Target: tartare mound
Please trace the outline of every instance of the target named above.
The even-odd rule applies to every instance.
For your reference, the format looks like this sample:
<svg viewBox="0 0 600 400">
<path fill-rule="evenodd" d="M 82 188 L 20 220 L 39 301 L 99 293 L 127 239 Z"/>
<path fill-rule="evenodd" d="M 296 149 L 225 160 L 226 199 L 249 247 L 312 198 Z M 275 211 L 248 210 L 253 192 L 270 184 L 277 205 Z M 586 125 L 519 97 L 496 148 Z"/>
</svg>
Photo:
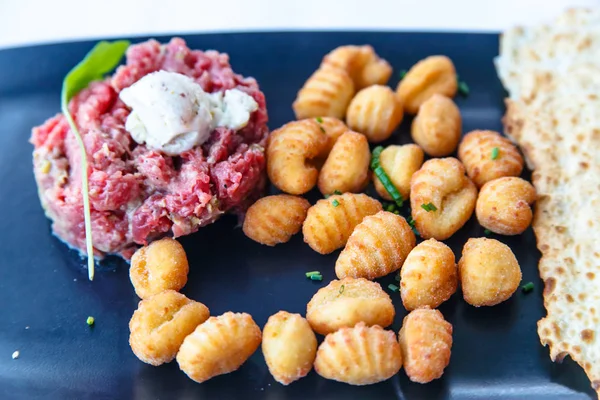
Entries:
<svg viewBox="0 0 600 400">
<path fill-rule="evenodd" d="M 93 242 L 96 256 L 119 254 L 128 260 L 137 247 L 164 235 L 180 236 L 189 234 L 214 221 L 226 211 L 243 212 L 264 186 L 265 157 L 263 148 L 268 136 L 265 98 L 254 79 L 235 74 L 231 68 L 228 55 L 212 51 L 190 50 L 183 39 L 175 38 L 164 46 L 153 40 L 131 46 L 127 52 L 127 61 L 111 78 L 93 83 L 72 99 L 68 107 L 79 129 L 87 151 Z M 252 113 L 248 124 L 238 132 L 220 126 L 212 131 L 207 142 L 174 158 L 134 142 L 124 126 L 130 110 L 119 98 L 119 93 L 146 75 L 159 70 L 188 75 L 208 93 L 237 89 L 250 95 L 258 104 L 258 110 Z M 81 189 L 81 151 L 64 115 L 58 114 L 32 130 L 34 172 L 42 205 L 51 221 L 55 235 L 82 252 L 85 248 L 84 210 Z"/>
</svg>

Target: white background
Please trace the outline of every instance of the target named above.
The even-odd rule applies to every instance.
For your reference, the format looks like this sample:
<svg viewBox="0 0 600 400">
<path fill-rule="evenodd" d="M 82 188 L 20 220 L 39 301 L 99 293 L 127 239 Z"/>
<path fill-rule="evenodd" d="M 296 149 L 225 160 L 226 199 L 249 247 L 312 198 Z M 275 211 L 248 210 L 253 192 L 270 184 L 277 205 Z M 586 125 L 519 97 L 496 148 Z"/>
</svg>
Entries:
<svg viewBox="0 0 600 400">
<path fill-rule="evenodd" d="M 330 29 L 423 30 L 501 31 L 516 24 L 530 24 L 550 19 L 568 7 L 577 5 L 590 6 L 600 6 L 600 0 L 146 0 L 0 0 L 0 47 L 9 47 L 27 44 L 86 38 L 129 36 L 164 33 L 180 33 L 251 30 Z"/>
</svg>

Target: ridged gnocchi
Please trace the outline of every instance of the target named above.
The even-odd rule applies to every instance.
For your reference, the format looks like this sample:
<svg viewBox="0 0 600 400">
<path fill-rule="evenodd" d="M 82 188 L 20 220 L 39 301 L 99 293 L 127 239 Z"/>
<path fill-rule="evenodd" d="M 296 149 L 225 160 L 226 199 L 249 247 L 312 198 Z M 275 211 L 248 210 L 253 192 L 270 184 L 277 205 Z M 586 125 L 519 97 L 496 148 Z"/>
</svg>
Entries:
<svg viewBox="0 0 600 400">
<path fill-rule="evenodd" d="M 477 189 L 474 184 L 465 174 L 465 168 L 457 159 L 449 157 L 441 159 L 432 159 L 425 162 L 419 171 L 412 176 L 411 183 L 411 212 L 416 228 L 423 238 L 427 239 L 432 238 L 439 240 L 444 240 L 450 237 L 468 221 L 474 211 L 477 195 Z"/>
<path fill-rule="evenodd" d="M 307 212 L 310 207 L 310 203 L 305 199 L 294 196 L 282 194 L 264 197 L 258 200 L 251 206 L 247 210 L 243 225 L 243 231 L 247 237 L 259 243 L 270 246 L 288 242 L 294 234 L 299 232 L 306 217 Z"/>
<path fill-rule="evenodd" d="M 479 130 L 475 130 L 465 135 L 459 146 L 458 153 L 458 157 L 463 163 L 469 176 L 478 187 L 482 187 L 487 182 L 501 177 L 512 176 L 519 176 L 523 169 L 524 161 L 516 146 L 508 139 L 493 131 Z"/>
<path fill-rule="evenodd" d="M 336 261 L 335 270 L 338 279 L 347 277 L 373 279 L 381 277 L 400 269 L 410 251 L 415 247 L 416 239 L 410 226 L 403 217 L 387 211 L 381 211 L 373 215 L 365 217 L 361 223 L 357 225 L 349 238 L 345 247 Z"/>
<path fill-rule="evenodd" d="M 230 373 L 238 369 L 257 349 L 261 343 L 261 330 L 249 314 L 227 312 L 217 317 L 211 317 L 189 334 L 182 343 L 176 358 L 181 370 L 193 380 L 200 383 L 219 375 Z"/>
<path fill-rule="evenodd" d="M 458 284 L 458 272 L 454 254 L 448 246 L 434 239 L 430 239 L 420 243 L 409 253 L 402 267 L 400 274 L 400 292 L 403 304 L 408 311 L 427 306 L 434 309 L 447 300 L 456 292 Z"/>
<path fill-rule="evenodd" d="M 411 133 L 413 140 L 429 155 L 433 157 L 440 157 L 447 156 L 453 153 L 456 149 L 460 140 L 462 129 L 462 119 L 458 108 L 451 98 L 435 93 L 425 101 L 421 105 L 416 116 L 412 122 Z"/>
<path fill-rule="evenodd" d="M 402 105 L 395 94 L 389 87 L 380 85 L 373 85 L 359 91 L 354 97 L 348 106 L 346 122 L 349 128 L 353 130 L 364 134 L 370 141 L 375 143 L 388 139 L 401 122 L 403 117 L 403 110 Z"/>
<path fill-rule="evenodd" d="M 392 73 L 392 68 L 386 60 L 379 58 L 372 47 L 368 45 L 359 46 L 353 45 L 341 46 L 333 50 L 324 57 L 322 65 L 327 65 L 346 70 L 351 77 L 357 90 L 376 84 L 385 84 L 389 79 Z"/>
<path fill-rule="evenodd" d="M 355 86 L 357 90 L 374 85 L 386 85 L 392 74 L 392 67 L 386 60 L 376 57 L 365 65 L 355 82 Z"/>
<path fill-rule="evenodd" d="M 320 157 L 325 158 L 327 157 L 333 147 L 335 143 L 342 134 L 349 130 L 345 123 L 339 119 L 332 117 L 318 117 L 314 119 L 320 124 L 328 138 L 328 143 L 326 147 L 320 156 Z"/>
<path fill-rule="evenodd" d="M 346 70 L 326 65 L 322 66 L 310 76 L 298 93 L 296 99 L 293 104 L 293 109 L 297 119 L 312 118 L 329 116 L 341 119 L 345 116 L 347 108 L 355 92 L 354 82 Z"/>
<path fill-rule="evenodd" d="M 345 278 L 340 280 L 333 280 L 326 286 L 318 290 L 307 305 L 307 319 L 314 331 L 320 334 L 325 335 L 336 331 L 343 327 L 352 327 L 361 321 L 369 326 L 376 325 L 386 327 L 392 323 L 395 315 L 395 310 L 390 297 L 381 287 L 378 283 L 361 278 Z"/>
<path fill-rule="evenodd" d="M 316 356 L 317 340 L 307 320 L 298 314 L 291 314 L 285 311 L 281 311 L 269 317 L 263 329 L 262 351 L 269 370 L 274 379 L 283 385 L 287 385 L 307 375 L 312 368 Z"/>
<path fill-rule="evenodd" d="M 326 336 L 323 342 L 318 349 L 314 367 L 316 372 L 324 378 L 355 385 L 366 385 L 385 381 L 397 373 L 402 368 L 402 356 L 400 347 L 394 332 L 385 330 L 379 326 L 368 327 L 363 323 L 359 323 L 355 326 L 343 328 Z"/>
<path fill-rule="evenodd" d="M 382 206 L 380 202 L 364 194 L 343 193 L 345 194 L 331 196 L 327 199 L 321 199 L 309 209 L 302 228 L 304 240 L 311 248 L 321 254 L 328 254 L 345 245 L 353 230 L 366 216 L 374 214 L 382 210 Z"/>
<path fill-rule="evenodd" d="M 267 147 L 267 171 L 270 181 L 278 188 L 287 193 L 297 195 L 303 194 L 311 190 L 317 182 L 319 171 L 311 162 L 325 151 L 328 145 L 329 139 L 314 118 L 291 122 L 272 132 Z"/>
<path fill-rule="evenodd" d="M 479 222 L 483 227 L 495 233 L 506 235 L 517 235 L 523 233 L 529 226 L 533 218 L 533 214 L 531 206 L 535 201 L 537 196 L 535 188 L 529 182 L 517 177 L 503 177 L 488 182 L 482 186 L 476 204 L 476 215 Z"/>
<path fill-rule="evenodd" d="M 510 298 L 517 289 L 522 277 L 520 266 L 511 249 L 506 245 L 494 239 L 482 238 L 470 238 L 465 245 L 462 252 L 462 256 L 458 263 L 461 286 L 464 300 L 475 307 L 496 305 Z"/>
<path fill-rule="evenodd" d="M 410 183 L 413 174 L 421 168 L 424 158 L 424 151 L 417 145 L 413 144 L 401 145 L 392 145 L 385 148 L 380 155 L 380 164 L 392 183 L 398 190 L 404 199 L 409 199 L 410 191 Z M 374 186 L 379 196 L 388 201 L 392 199 L 386 189 L 377 176 L 373 175 Z"/>
<path fill-rule="evenodd" d="M 405 372 L 411 381 L 424 384 L 441 377 L 451 358 L 452 337 L 453 329 L 452 325 L 444 319 L 443 315 L 437 310 L 422 308 L 411 312 L 404 318 L 402 327 L 399 333 L 399 341 L 402 351 Z"/>
<path fill-rule="evenodd" d="M 133 353 L 142 361 L 148 364 L 156 366 L 172 361 L 175 357 L 186 336 L 195 330 L 197 326 L 201 324 L 209 318 L 209 309 L 201 303 L 189 299 L 185 296 L 173 290 L 167 290 L 147 298 L 140 302 L 129 323 L 130 334 L 129 341 Z"/>
<path fill-rule="evenodd" d="M 437 55 L 425 58 L 414 65 L 407 73 L 398 85 L 396 92 L 402 103 L 406 112 L 412 114 L 416 114 L 422 104 L 432 96 L 437 93 L 451 98 L 455 95 L 458 87 L 456 71 L 452 61 L 446 56 Z"/>
<path fill-rule="evenodd" d="M 129 270 L 131 282 L 138 297 L 144 299 L 169 289 L 177 291 L 184 287 L 187 282 L 189 269 L 188 261 L 185 251 L 182 246 L 177 240 L 170 238 L 163 238 L 140 248 L 132 255 L 130 270 Z"/>
<path fill-rule="evenodd" d="M 367 139 L 364 135 L 351 131 L 347 131 L 337 139 L 319 174 L 318 181 L 318 187 L 322 194 L 331 194 L 336 191 L 343 192 L 360 192 L 365 188 L 369 180 L 369 167 L 371 155 Z"/>
</svg>

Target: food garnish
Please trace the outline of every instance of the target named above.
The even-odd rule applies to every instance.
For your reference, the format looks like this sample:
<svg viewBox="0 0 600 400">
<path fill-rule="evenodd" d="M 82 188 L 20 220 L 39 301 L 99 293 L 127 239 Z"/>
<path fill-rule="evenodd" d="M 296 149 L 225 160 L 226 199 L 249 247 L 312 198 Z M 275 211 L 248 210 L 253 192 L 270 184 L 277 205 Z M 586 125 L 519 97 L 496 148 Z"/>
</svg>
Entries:
<svg viewBox="0 0 600 400">
<path fill-rule="evenodd" d="M 383 150 L 383 146 L 378 146 L 373 150 L 371 164 L 371 168 L 380 181 L 399 208 L 403 206 L 403 200 L 402 195 L 398 191 L 396 187 L 394 186 L 386 172 L 383 169 L 380 164 L 380 155 Z"/>
<path fill-rule="evenodd" d="M 88 169 L 87 154 L 83 141 L 76 124 L 68 108 L 69 101 L 80 91 L 86 87 L 93 81 L 102 79 L 104 75 L 114 69 L 123 56 L 129 45 L 130 41 L 117 41 L 111 42 L 101 41 L 86 55 L 84 59 L 71 70 L 64 79 L 61 94 L 61 109 L 68 122 L 81 150 L 82 164 L 82 173 L 81 177 L 85 228 L 86 248 L 88 260 L 88 273 L 89 281 L 93 280 L 95 263 L 91 226 L 91 216 L 87 173 Z"/>
<path fill-rule="evenodd" d="M 457 89 L 459 94 L 465 97 L 469 95 L 470 90 L 466 82 L 460 80 L 460 78 L 457 74 Z"/>
<path fill-rule="evenodd" d="M 397 292 L 399 291 L 399 287 L 397 285 L 393 284 L 389 284 L 387 288 L 393 292 Z"/>
<path fill-rule="evenodd" d="M 322 281 L 323 278 L 321 274 L 314 274 L 310 276 L 310 279 L 314 281 Z"/>
<path fill-rule="evenodd" d="M 88 316 L 86 320 L 87 325 L 90 326 L 94 325 L 95 321 L 94 317 L 90 316 Z"/>
<path fill-rule="evenodd" d="M 496 160 L 498 158 L 499 154 L 499 149 L 498 147 L 494 147 L 491 152 L 491 158 L 492 160 Z"/>
<path fill-rule="evenodd" d="M 305 274 L 307 278 L 309 278 L 313 275 L 319 275 L 321 274 L 320 271 L 309 271 L 311 272 L 306 272 Z"/>
<path fill-rule="evenodd" d="M 529 282 L 525 284 L 521 287 L 521 288 L 524 293 L 527 293 L 533 290 L 534 288 L 534 286 L 533 282 Z"/>
<path fill-rule="evenodd" d="M 340 203 L 339 202 L 337 199 L 335 199 L 332 201 L 332 205 L 335 207 L 339 206 Z"/>
<path fill-rule="evenodd" d="M 421 206 L 425 211 L 429 212 L 433 211 L 433 212 L 437 211 L 437 207 L 435 207 L 435 205 L 430 202 L 426 204 L 422 204 Z"/>
</svg>

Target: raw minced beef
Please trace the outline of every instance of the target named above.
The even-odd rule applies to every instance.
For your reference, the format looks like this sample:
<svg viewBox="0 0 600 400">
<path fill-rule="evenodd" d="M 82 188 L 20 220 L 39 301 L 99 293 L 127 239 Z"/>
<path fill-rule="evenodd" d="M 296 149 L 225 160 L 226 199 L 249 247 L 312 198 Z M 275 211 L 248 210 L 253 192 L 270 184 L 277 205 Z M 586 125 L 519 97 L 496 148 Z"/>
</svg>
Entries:
<svg viewBox="0 0 600 400">
<path fill-rule="evenodd" d="M 87 153 L 93 243 L 97 256 L 116 253 L 128 259 L 138 246 L 168 233 L 176 237 L 196 232 L 198 228 L 214 221 L 223 213 L 229 211 L 242 212 L 264 186 L 265 159 L 263 150 L 268 134 L 265 98 L 254 79 L 242 77 L 232 71 L 227 54 L 190 50 L 182 39 L 174 38 L 166 46 L 152 40 L 128 48 L 126 65 L 120 66 L 111 78 L 93 83 L 70 101 L 69 108 L 79 128 Z M 119 98 L 119 92 L 149 73 L 164 70 L 184 74 L 194 79 L 207 93 L 236 88 L 252 96 L 259 106 L 244 129 L 234 131 L 220 127 L 214 130 L 205 144 L 174 158 L 136 143 L 125 129 L 125 122 L 130 111 Z M 34 129 L 32 135 L 34 170 L 42 205 L 51 221 L 54 233 L 70 245 L 82 251 L 86 248 L 83 203 L 81 189 L 81 151 L 64 116 L 60 113 Z"/>
</svg>

